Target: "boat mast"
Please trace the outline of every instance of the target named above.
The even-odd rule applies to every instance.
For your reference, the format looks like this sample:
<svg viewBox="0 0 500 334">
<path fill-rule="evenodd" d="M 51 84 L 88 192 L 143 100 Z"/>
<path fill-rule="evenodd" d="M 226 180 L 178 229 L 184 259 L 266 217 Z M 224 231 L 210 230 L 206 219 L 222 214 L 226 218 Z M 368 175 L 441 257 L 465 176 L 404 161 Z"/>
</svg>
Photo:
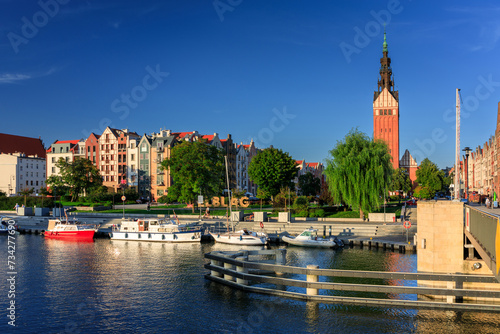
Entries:
<svg viewBox="0 0 500 334">
<path fill-rule="evenodd" d="M 227 188 L 228 194 L 228 198 L 229 204 L 228 202 L 229 207 L 228 211 L 227 224 L 228 230 L 229 228 L 229 218 L 232 214 L 231 205 L 231 196 L 229 179 L 228 170 L 228 165 L 227 156 L 226 154 L 225 159 L 226 174 Z M 231 230 L 233 230 L 232 222 L 232 218 L 231 221 Z"/>
</svg>

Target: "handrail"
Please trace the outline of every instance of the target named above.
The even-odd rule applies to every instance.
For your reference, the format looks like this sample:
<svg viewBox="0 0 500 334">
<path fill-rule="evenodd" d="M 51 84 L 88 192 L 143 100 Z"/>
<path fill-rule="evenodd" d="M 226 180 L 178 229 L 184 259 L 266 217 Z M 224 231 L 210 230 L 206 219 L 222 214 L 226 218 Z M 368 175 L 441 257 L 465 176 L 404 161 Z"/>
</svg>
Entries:
<svg viewBox="0 0 500 334">
<path fill-rule="evenodd" d="M 284 265 L 286 250 L 277 250 L 225 252 L 216 251 L 205 254 L 205 258 L 212 261 L 203 266 L 211 272 L 204 276 L 210 280 L 237 288 L 241 290 L 300 299 L 324 302 L 344 303 L 379 306 L 392 306 L 416 308 L 466 310 L 500 312 L 500 304 L 485 304 L 459 303 L 464 297 L 483 298 L 495 298 L 500 299 L 500 290 L 463 288 L 464 283 L 497 283 L 495 276 L 480 275 L 446 274 L 395 272 L 367 271 L 328 269 L 321 269 L 316 266 L 308 266 L 308 268 L 289 266 Z M 409 280 L 449 282 L 446 287 L 432 287 L 398 286 L 378 284 L 363 284 L 319 281 L 318 276 L 331 277 L 349 277 L 394 280 Z M 408 294 L 446 296 L 446 302 L 414 300 L 388 299 L 369 297 L 352 297 L 318 293 L 319 290 L 326 290 L 394 294 Z M 294 292 L 251 285 L 250 282 L 264 283 L 282 286 L 305 288 L 307 293 Z M 261 263 L 250 261 L 249 256 L 276 255 L 276 264 Z M 285 277 L 284 274 L 292 274 L 305 275 L 307 280 Z M 250 273 L 251 270 L 256 270 L 263 274 Z"/>
<path fill-rule="evenodd" d="M 281 265 L 276 265 L 237 260 L 224 256 L 207 253 L 204 258 L 217 260 L 237 266 L 250 269 L 270 270 L 275 269 L 280 272 L 284 273 L 306 275 L 314 275 L 332 277 L 376 278 L 379 279 L 389 279 L 393 280 L 397 279 L 408 280 L 421 280 L 444 281 L 460 281 L 469 283 L 473 282 L 486 283 L 497 283 L 495 276 L 481 275 L 447 274 L 420 273 L 398 272 L 363 271 L 353 270 L 327 269 L 310 269 L 306 268 Z M 240 256 L 244 256 L 243 252 L 236 253 L 236 257 Z"/>
</svg>

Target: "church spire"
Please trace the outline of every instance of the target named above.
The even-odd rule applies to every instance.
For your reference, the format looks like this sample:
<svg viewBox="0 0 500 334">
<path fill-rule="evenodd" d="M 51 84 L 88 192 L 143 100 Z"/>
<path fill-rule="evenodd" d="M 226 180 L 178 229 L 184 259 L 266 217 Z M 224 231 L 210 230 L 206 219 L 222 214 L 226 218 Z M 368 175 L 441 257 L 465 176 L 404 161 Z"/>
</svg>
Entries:
<svg viewBox="0 0 500 334">
<path fill-rule="evenodd" d="M 394 82 L 392 73 L 391 62 L 391 58 L 388 57 L 388 47 L 386 34 L 385 27 L 384 30 L 383 52 L 383 56 L 380 60 L 381 67 L 379 72 L 380 76 L 378 83 L 378 92 L 375 93 L 380 93 L 385 87 L 393 94 L 396 99 L 398 99 L 397 92 L 394 91 Z M 378 94 L 374 97 L 376 98 Z"/>
<path fill-rule="evenodd" d="M 386 37 L 385 25 L 384 28 L 384 36 L 383 49 L 383 53 L 389 52 L 388 51 Z"/>
</svg>

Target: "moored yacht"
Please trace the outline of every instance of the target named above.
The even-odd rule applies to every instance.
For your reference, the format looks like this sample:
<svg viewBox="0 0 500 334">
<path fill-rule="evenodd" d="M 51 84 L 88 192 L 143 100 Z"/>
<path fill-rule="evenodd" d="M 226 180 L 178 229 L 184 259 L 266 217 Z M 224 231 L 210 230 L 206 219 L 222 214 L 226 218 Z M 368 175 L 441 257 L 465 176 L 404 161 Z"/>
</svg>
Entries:
<svg viewBox="0 0 500 334">
<path fill-rule="evenodd" d="M 156 218 L 146 218 L 144 219 L 122 221 L 120 225 L 112 227 L 111 239 L 116 240 L 149 241 L 164 242 L 200 242 L 202 233 L 202 229 L 194 224 L 179 224 L 173 221 L 166 221 Z"/>
<path fill-rule="evenodd" d="M 94 225 L 73 221 L 57 219 L 51 219 L 49 221 L 47 230 L 44 232 L 44 236 L 48 238 L 66 239 L 79 240 L 92 240 L 98 228 L 97 225 Z"/>
<path fill-rule="evenodd" d="M 283 236 L 282 239 L 286 243 L 297 246 L 309 247 L 334 248 L 343 247 L 344 245 L 342 241 L 336 237 L 323 238 L 322 236 L 318 236 L 318 230 L 311 227 L 305 230 L 299 235 L 296 237 Z"/>
</svg>

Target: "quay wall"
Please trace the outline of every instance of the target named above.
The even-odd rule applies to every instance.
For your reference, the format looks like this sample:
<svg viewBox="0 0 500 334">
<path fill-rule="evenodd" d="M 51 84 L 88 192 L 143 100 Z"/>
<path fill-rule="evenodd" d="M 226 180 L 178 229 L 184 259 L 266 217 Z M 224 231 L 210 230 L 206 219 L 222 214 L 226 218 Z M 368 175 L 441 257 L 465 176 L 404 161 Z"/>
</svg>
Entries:
<svg viewBox="0 0 500 334">
<path fill-rule="evenodd" d="M 443 273 L 477 275 L 493 275 L 493 273 L 483 261 L 478 259 L 466 259 L 464 228 L 464 203 L 451 201 L 419 201 L 417 208 L 417 214 L 419 218 L 416 237 L 417 259 L 417 272 Z M 500 290 L 500 283 L 469 283 L 465 282 L 462 287 L 455 288 Z M 419 281 L 418 285 L 433 287 L 447 287 L 447 282 L 429 281 Z M 481 268 L 474 271 L 472 265 L 477 262 L 481 263 Z M 474 298 L 463 298 L 470 300 L 479 300 Z M 482 298 L 481 300 L 490 300 Z"/>
</svg>

